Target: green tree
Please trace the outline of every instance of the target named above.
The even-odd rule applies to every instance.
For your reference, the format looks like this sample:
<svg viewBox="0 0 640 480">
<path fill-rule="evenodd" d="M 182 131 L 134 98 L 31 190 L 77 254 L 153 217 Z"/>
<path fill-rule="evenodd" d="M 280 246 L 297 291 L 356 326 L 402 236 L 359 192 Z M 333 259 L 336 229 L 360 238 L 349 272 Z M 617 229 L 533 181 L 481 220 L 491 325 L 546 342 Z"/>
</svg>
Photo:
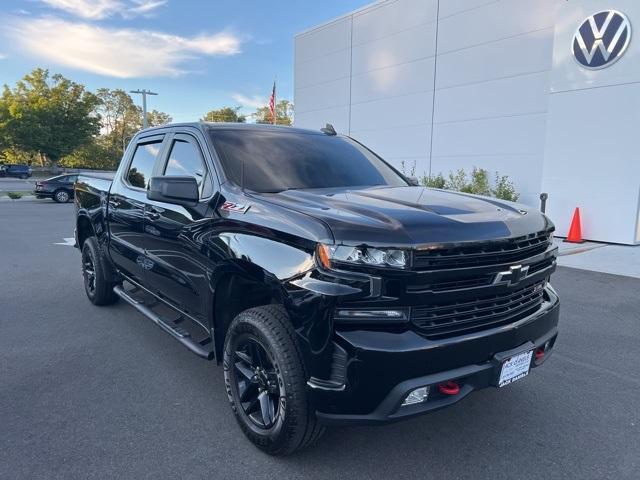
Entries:
<svg viewBox="0 0 640 480">
<path fill-rule="evenodd" d="M 276 124 L 281 125 L 292 125 L 293 121 L 294 104 L 287 100 L 280 100 L 276 105 Z M 254 115 L 257 124 L 268 124 L 272 123 L 271 114 L 268 105 L 257 109 Z"/>
<path fill-rule="evenodd" d="M 34 152 L 46 159 L 55 170 L 61 157 L 69 154 L 78 148 L 91 142 L 100 131 L 100 118 L 95 112 L 99 99 L 93 94 L 85 90 L 84 86 L 73 82 L 58 74 L 50 76 L 47 69 L 35 69 L 18 82 L 13 89 L 5 84 L 0 103 L 0 123 L 0 136 L 5 144 L 27 152 Z"/>
<path fill-rule="evenodd" d="M 121 156 L 114 153 L 104 142 L 101 136 L 94 141 L 75 150 L 70 154 L 64 157 L 60 161 L 60 165 L 71 168 L 87 168 L 103 170 L 116 170 Z"/>
<path fill-rule="evenodd" d="M 99 100 L 97 111 L 101 118 L 102 125 L 100 141 L 112 154 L 119 159 L 124 152 L 130 140 L 138 130 L 142 129 L 142 111 L 133 101 L 130 95 L 121 89 L 117 89 L 99 88 L 96 93 Z"/>
<path fill-rule="evenodd" d="M 153 111 L 147 112 L 147 119 L 149 127 L 159 126 L 168 124 L 172 122 L 172 117 L 167 113 L 156 110 L 151 110 Z"/>
<path fill-rule="evenodd" d="M 201 119 L 201 121 L 210 122 L 221 122 L 244 123 L 246 122 L 246 117 L 239 113 L 240 107 L 230 107 L 226 106 L 216 110 L 212 110 L 206 113 Z"/>
</svg>

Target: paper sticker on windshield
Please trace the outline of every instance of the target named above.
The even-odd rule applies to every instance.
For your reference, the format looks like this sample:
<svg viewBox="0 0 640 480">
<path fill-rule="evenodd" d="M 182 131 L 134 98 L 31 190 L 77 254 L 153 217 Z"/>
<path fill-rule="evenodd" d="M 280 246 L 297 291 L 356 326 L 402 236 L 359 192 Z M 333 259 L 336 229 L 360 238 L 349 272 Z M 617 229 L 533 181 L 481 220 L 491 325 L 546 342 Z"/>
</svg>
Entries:
<svg viewBox="0 0 640 480">
<path fill-rule="evenodd" d="M 222 205 L 221 209 L 227 211 L 242 213 L 244 213 L 248 210 L 250 206 L 245 205 L 227 201 Z"/>
</svg>

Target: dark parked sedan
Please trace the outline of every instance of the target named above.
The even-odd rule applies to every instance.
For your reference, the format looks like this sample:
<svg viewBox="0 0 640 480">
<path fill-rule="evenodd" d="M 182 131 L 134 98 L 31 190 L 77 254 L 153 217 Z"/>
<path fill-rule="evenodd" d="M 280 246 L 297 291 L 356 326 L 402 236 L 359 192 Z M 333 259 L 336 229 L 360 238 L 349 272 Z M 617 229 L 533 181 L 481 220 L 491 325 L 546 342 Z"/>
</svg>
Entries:
<svg viewBox="0 0 640 480">
<path fill-rule="evenodd" d="M 46 180 L 36 182 L 36 185 L 34 193 L 37 198 L 50 198 L 59 203 L 65 203 L 72 199 L 74 194 L 74 184 L 78 178 L 78 174 L 71 174 L 67 175 L 62 175 L 50 178 Z"/>
<path fill-rule="evenodd" d="M 28 178 L 32 176 L 32 168 L 27 165 L 0 165 L 0 177 L 15 177 L 19 178 L 24 179 Z"/>
</svg>

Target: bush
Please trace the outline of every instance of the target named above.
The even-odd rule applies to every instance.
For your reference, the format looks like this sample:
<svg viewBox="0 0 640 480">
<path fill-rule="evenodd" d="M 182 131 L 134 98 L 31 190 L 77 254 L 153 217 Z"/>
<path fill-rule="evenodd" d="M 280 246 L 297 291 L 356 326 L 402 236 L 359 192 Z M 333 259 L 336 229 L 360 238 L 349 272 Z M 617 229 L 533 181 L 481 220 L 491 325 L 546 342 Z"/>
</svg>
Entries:
<svg viewBox="0 0 640 480">
<path fill-rule="evenodd" d="M 486 170 L 473 167 L 470 183 L 463 189 L 461 191 L 468 193 L 487 196 L 491 196 L 491 190 L 489 185 L 488 174 Z"/>
<path fill-rule="evenodd" d="M 473 167 L 470 177 L 464 169 L 459 169 L 454 172 L 449 172 L 447 179 L 440 173 L 434 176 L 423 175 L 420 180 L 421 185 L 432 188 L 444 189 L 461 192 L 486 196 L 490 196 L 509 201 L 517 201 L 519 196 L 512 181 L 505 175 L 500 175 L 496 172 L 493 188 L 490 184 L 488 171 L 481 168 Z"/>
<path fill-rule="evenodd" d="M 420 179 L 420 183 L 423 185 L 431 188 L 444 189 L 446 188 L 446 181 L 441 172 L 438 175 L 432 176 L 423 175 Z"/>
<path fill-rule="evenodd" d="M 20 199 L 23 195 L 23 193 L 19 192 L 7 192 L 8 197 L 15 200 L 16 199 Z"/>
<path fill-rule="evenodd" d="M 495 178 L 495 187 L 491 191 L 492 195 L 497 198 L 509 201 L 516 201 L 519 199 L 519 195 L 516 191 L 513 182 L 506 175 L 500 176 L 496 171 Z"/>
</svg>

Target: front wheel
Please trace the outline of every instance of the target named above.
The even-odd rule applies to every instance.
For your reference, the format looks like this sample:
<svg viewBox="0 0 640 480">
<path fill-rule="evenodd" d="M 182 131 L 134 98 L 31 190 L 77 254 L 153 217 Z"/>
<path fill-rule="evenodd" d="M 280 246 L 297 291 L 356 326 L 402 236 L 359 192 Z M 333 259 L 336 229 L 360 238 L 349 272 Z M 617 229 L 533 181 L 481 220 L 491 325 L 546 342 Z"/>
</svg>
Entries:
<svg viewBox="0 0 640 480">
<path fill-rule="evenodd" d="M 271 455 L 288 455 L 315 442 L 325 429 L 318 424 L 314 410 L 306 393 L 304 364 L 291 323 L 283 307 L 275 305 L 268 305 L 247 310 L 239 314 L 229 327 L 225 341 L 224 356 L 224 373 L 226 389 L 231 407 L 240 426 L 247 437 L 259 448 Z"/>
</svg>

